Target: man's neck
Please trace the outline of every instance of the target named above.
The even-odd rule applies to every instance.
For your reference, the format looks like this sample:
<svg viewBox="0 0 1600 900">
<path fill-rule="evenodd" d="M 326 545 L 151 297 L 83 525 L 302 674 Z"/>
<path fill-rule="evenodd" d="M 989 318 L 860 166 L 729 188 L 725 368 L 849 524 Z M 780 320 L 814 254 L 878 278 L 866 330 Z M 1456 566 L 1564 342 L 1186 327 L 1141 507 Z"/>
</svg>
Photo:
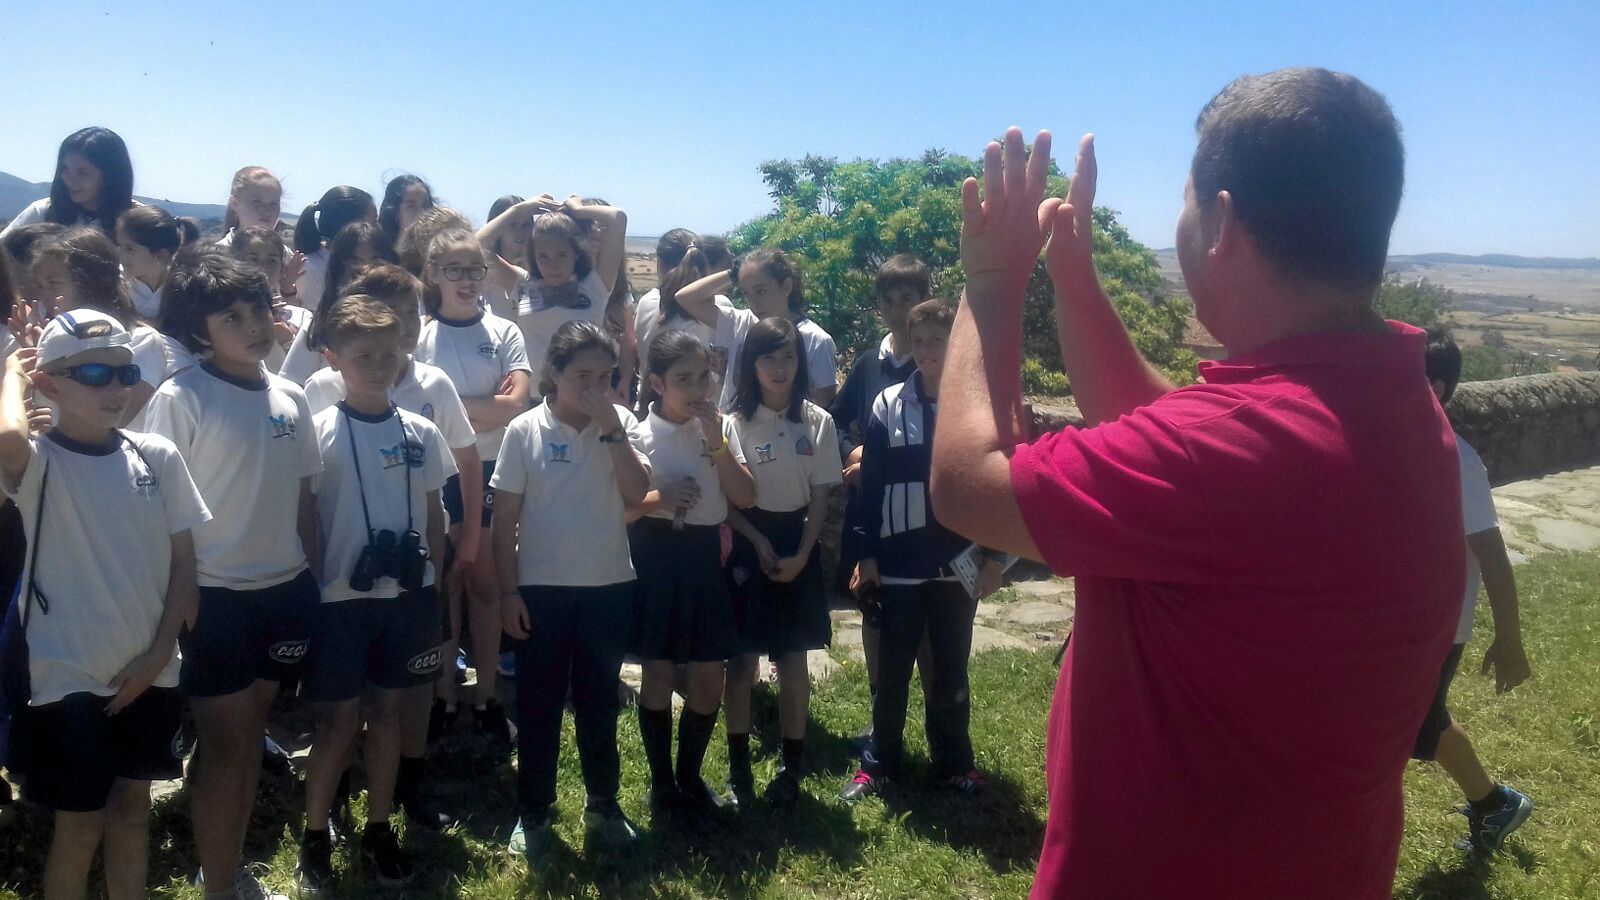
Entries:
<svg viewBox="0 0 1600 900">
<path fill-rule="evenodd" d="M 1219 337 L 1230 357 L 1246 355 L 1277 342 L 1307 334 L 1350 332 L 1382 332 L 1387 329 L 1383 319 L 1374 309 L 1370 297 L 1316 285 L 1288 284 L 1259 285 L 1240 295 L 1258 298 L 1251 306 L 1252 315 L 1226 329 L 1227 338 Z"/>
<path fill-rule="evenodd" d="M 65 438 L 84 445 L 99 446 L 109 443 L 112 438 L 114 429 L 89 422 L 58 409 L 58 420 L 53 430 Z"/>
</svg>

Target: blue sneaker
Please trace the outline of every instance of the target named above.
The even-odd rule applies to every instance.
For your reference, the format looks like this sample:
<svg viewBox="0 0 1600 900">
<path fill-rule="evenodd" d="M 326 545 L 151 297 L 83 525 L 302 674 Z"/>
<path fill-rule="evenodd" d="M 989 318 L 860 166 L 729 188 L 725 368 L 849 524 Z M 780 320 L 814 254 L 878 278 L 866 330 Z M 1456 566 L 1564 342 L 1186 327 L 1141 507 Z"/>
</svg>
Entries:
<svg viewBox="0 0 1600 900">
<path fill-rule="evenodd" d="M 497 666 L 497 671 L 500 676 L 504 678 L 514 678 L 516 669 L 515 663 L 516 659 L 515 653 L 509 652 L 505 652 L 500 654 Z"/>
<path fill-rule="evenodd" d="M 1505 785 L 1500 785 L 1495 789 L 1500 796 L 1499 805 L 1484 812 L 1478 812 L 1470 804 L 1462 809 L 1469 822 L 1469 837 L 1464 848 L 1484 852 L 1492 852 L 1501 848 L 1506 838 L 1526 821 L 1534 809 L 1534 804 L 1529 797 Z"/>
<path fill-rule="evenodd" d="M 468 660 L 464 649 L 458 649 L 454 676 L 457 684 L 462 685 L 466 684 L 468 679 Z"/>
</svg>

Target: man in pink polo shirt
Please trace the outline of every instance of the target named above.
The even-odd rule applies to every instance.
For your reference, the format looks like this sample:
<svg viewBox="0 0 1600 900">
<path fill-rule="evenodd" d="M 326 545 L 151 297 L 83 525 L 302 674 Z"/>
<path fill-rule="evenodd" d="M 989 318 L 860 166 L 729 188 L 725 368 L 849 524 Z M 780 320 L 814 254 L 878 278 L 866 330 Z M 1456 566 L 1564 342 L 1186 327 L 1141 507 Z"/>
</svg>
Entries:
<svg viewBox="0 0 1600 900">
<path fill-rule="evenodd" d="M 1235 80 L 1204 108 L 1175 246 L 1199 318 L 1228 350 L 1226 361 L 1202 364 L 1203 384 L 1175 390 L 1142 360 L 1097 280 L 1092 263 L 1093 137 L 1085 137 L 1067 200 L 1044 198 L 1050 135 L 1041 132 L 1030 157 L 1016 128 L 986 151 L 983 186 L 965 185 L 962 254 L 969 280 L 949 350 L 930 492 L 939 521 L 981 543 L 1034 558 L 1077 580 L 1077 621 L 1057 687 L 1048 733 L 1049 819 L 1033 896 L 1097 898 L 1389 898 L 1402 828 L 1402 772 L 1450 645 L 1465 572 L 1457 462 L 1452 433 L 1423 375 L 1424 334 L 1380 319 L 1372 309 L 1404 180 L 1398 125 L 1384 98 L 1352 76 L 1301 68 Z M 1022 305 L 1029 274 L 1047 240 L 1064 363 L 1088 426 L 1023 442 L 1020 384 Z"/>
</svg>

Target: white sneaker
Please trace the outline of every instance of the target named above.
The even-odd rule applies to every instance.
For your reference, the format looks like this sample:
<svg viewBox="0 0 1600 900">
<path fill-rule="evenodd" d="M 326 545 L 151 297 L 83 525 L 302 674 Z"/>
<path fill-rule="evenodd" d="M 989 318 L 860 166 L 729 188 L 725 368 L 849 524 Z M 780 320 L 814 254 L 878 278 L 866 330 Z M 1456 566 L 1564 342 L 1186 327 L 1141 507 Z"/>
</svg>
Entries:
<svg viewBox="0 0 1600 900">
<path fill-rule="evenodd" d="M 269 891 L 260 881 L 255 870 L 255 866 L 246 866 L 240 870 L 236 877 L 234 887 L 239 900 L 291 900 L 287 896 Z"/>
</svg>

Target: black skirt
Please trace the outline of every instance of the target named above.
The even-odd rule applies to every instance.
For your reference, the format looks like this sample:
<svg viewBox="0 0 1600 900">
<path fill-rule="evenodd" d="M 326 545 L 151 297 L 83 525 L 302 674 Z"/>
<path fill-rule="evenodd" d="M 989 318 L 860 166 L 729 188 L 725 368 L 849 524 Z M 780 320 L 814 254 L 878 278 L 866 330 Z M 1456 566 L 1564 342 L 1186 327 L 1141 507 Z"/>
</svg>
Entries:
<svg viewBox="0 0 1600 900">
<path fill-rule="evenodd" d="M 775 658 L 784 654 L 826 648 L 831 644 L 831 623 L 819 549 L 814 546 L 804 569 L 791 583 L 772 582 L 761 568 L 753 545 L 735 530 L 733 551 L 728 562 L 740 653 L 765 654 Z M 752 508 L 741 512 L 770 543 L 779 559 L 797 551 L 804 532 L 806 509 L 778 513 Z"/>
<path fill-rule="evenodd" d="M 637 578 L 629 651 L 643 660 L 702 661 L 724 661 L 735 655 L 735 628 L 727 581 L 721 565 L 721 544 L 718 526 L 685 525 L 680 531 L 672 529 L 670 520 L 646 517 L 629 526 L 631 555 Z"/>
</svg>

